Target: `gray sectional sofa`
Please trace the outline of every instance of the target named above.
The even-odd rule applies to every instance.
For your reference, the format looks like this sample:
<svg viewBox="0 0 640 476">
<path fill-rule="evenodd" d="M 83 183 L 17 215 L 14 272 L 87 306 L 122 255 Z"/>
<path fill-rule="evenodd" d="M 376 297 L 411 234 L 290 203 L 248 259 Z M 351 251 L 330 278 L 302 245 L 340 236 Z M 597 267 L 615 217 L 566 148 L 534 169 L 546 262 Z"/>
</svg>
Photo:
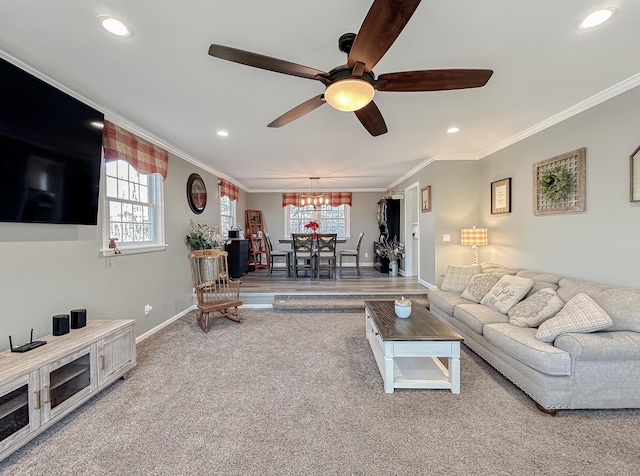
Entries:
<svg viewBox="0 0 640 476">
<path fill-rule="evenodd" d="M 430 311 L 443 320 L 463 336 L 465 344 L 531 397 L 542 411 L 554 414 L 559 410 L 582 409 L 640 408 L 640 291 L 561 277 L 552 274 L 502 268 L 491 263 L 484 263 L 479 272 L 477 268 L 467 271 L 467 276 L 448 280 L 446 275 L 441 289 L 430 289 L 428 293 Z M 521 314 L 529 301 L 525 301 L 539 291 L 554 294 L 562 300 L 558 306 L 563 308 L 553 316 L 554 321 L 561 320 L 567 308 L 581 297 L 596 303 L 600 313 L 609 320 L 602 330 L 574 332 L 555 331 L 562 333 L 540 341 L 543 325 L 548 330 L 553 321 L 549 319 L 536 327 L 530 327 L 488 305 L 486 298 L 478 299 L 483 292 L 505 274 L 532 281 L 531 287 L 518 304 Z M 488 282 L 474 297 L 468 288 L 473 282 L 467 277 L 476 272 L 476 283 Z M 574 318 L 582 319 L 578 306 L 572 308 Z"/>
</svg>

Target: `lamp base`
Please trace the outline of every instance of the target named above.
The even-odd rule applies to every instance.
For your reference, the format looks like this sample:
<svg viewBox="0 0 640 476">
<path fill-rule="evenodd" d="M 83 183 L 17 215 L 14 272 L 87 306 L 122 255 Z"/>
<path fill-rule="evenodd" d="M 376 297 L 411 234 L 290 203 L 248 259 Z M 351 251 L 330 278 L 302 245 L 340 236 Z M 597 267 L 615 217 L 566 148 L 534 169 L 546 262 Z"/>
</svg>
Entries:
<svg viewBox="0 0 640 476">
<path fill-rule="evenodd" d="M 478 248 L 476 245 L 472 245 L 472 264 L 478 264 Z"/>
</svg>

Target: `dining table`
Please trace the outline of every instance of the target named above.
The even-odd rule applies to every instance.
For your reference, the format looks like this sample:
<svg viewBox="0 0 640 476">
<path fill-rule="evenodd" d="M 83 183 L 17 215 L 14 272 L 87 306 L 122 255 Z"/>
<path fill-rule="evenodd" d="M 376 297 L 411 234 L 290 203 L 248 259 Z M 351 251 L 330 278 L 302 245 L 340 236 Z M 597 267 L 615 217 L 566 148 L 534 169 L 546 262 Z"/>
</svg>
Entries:
<svg viewBox="0 0 640 476">
<path fill-rule="evenodd" d="M 294 247 L 293 241 L 293 238 L 281 238 L 280 240 L 279 238 L 279 243 L 284 244 L 290 244 L 291 246 L 292 251 Z M 346 238 L 337 238 L 336 240 L 336 244 L 344 244 L 348 241 L 347 240 Z M 294 266 L 293 262 L 290 270 L 288 274 L 289 277 L 293 276 L 293 273 L 295 273 L 295 264 Z M 316 248 L 315 244 L 314 246 L 314 250 Z M 313 277 L 313 271 L 312 273 L 312 279 Z"/>
<path fill-rule="evenodd" d="M 281 238 L 283 239 L 279 239 L 279 243 L 284 244 L 290 244 L 293 248 L 293 239 L 291 238 Z M 337 238 L 336 241 L 337 244 L 343 244 L 347 243 L 347 239 L 345 238 Z"/>
</svg>

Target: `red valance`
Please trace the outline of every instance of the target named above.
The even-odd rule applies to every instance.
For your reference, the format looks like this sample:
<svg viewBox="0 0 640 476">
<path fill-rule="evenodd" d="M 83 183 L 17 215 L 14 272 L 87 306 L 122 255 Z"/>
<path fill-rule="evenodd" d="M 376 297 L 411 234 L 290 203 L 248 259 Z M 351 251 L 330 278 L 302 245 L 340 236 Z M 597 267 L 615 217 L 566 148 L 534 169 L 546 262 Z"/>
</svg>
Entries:
<svg viewBox="0 0 640 476">
<path fill-rule="evenodd" d="M 168 152 L 165 150 L 145 140 L 110 122 L 105 119 L 103 131 L 103 142 L 104 156 L 106 161 L 124 160 L 141 173 L 147 174 L 160 173 L 164 179 L 166 179 L 168 166 Z"/>
<path fill-rule="evenodd" d="M 318 192 L 330 196 L 330 200 L 329 204 L 334 207 L 339 206 L 343 204 L 351 206 L 352 204 L 352 192 L 334 192 L 330 193 L 326 192 Z M 283 197 L 282 206 L 284 207 L 288 205 L 299 206 L 302 195 L 309 195 L 303 191 L 299 193 L 283 193 Z"/>
<path fill-rule="evenodd" d="M 239 187 L 232 183 L 224 179 L 220 179 L 219 183 L 220 187 L 220 196 L 227 196 L 231 200 L 238 200 L 239 196 Z"/>
</svg>

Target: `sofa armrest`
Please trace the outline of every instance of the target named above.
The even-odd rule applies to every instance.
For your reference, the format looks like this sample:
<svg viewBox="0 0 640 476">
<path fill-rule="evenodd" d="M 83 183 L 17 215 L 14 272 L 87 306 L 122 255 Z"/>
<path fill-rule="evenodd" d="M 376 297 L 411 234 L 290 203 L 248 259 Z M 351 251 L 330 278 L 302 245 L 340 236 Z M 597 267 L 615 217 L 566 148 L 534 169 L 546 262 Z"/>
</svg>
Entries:
<svg viewBox="0 0 640 476">
<path fill-rule="evenodd" d="M 640 360 L 640 333 L 629 331 L 614 331 L 610 332 L 602 331 L 591 333 L 571 333 L 563 334 L 557 337 L 554 343 L 555 347 L 569 352 L 573 360 L 586 361 L 621 361 Z"/>
</svg>

